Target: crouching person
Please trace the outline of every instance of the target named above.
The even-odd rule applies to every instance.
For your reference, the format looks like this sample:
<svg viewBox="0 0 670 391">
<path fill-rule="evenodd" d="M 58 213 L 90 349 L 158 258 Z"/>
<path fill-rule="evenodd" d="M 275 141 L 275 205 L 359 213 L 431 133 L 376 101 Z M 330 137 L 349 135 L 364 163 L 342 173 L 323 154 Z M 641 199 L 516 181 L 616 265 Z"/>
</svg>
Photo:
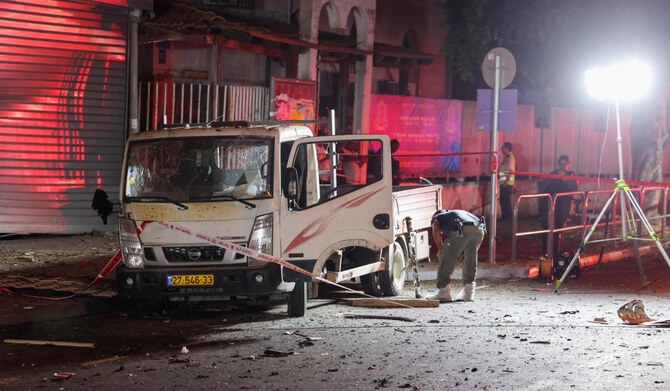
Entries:
<svg viewBox="0 0 670 391">
<path fill-rule="evenodd" d="M 439 256 L 439 261 L 436 285 L 438 292 L 426 298 L 443 302 L 452 302 L 450 279 L 460 255 L 464 254 L 462 269 L 463 273 L 463 288 L 454 301 L 473 301 L 475 292 L 478 252 L 486 231 L 485 219 L 463 210 L 454 209 L 449 211 L 441 210 L 435 213 L 432 218 L 432 232 Z"/>
</svg>

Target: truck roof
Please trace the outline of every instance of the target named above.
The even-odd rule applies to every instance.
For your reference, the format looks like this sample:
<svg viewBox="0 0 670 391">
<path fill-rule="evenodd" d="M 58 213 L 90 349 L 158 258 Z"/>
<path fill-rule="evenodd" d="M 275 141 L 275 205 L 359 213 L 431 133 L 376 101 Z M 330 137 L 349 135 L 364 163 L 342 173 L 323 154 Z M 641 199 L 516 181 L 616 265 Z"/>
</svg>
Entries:
<svg viewBox="0 0 670 391">
<path fill-rule="evenodd" d="M 292 125 L 258 125 L 245 123 L 243 126 L 232 126 L 228 125 L 220 126 L 190 125 L 182 125 L 165 129 L 148 131 L 129 135 L 129 141 L 168 138 L 191 137 L 224 136 L 239 136 L 243 135 L 254 136 L 269 136 L 278 137 L 280 142 L 296 140 L 301 138 L 314 136 L 312 131 L 308 126 Z"/>
</svg>

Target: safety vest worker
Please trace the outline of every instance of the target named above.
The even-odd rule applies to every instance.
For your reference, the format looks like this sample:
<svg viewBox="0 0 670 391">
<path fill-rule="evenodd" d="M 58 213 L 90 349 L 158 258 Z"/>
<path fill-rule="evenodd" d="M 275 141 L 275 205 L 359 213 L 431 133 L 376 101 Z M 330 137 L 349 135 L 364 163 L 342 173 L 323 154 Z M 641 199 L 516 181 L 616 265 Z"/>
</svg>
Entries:
<svg viewBox="0 0 670 391">
<path fill-rule="evenodd" d="M 514 155 L 511 151 L 511 143 L 506 142 L 501 149 L 504 155 L 501 165 L 499 167 L 499 173 L 498 178 L 500 186 L 514 186 L 515 179 L 515 175 L 509 172 L 515 172 L 516 168 L 516 164 Z"/>
</svg>

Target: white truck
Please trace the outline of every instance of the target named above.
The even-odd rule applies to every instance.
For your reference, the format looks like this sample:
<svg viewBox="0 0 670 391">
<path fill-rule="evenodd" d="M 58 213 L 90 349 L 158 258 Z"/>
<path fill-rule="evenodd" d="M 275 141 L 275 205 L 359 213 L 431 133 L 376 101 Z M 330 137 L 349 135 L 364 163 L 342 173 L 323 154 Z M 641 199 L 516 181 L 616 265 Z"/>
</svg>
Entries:
<svg viewBox="0 0 670 391">
<path fill-rule="evenodd" d="M 126 145 L 120 199 L 119 234 L 123 262 L 117 269 L 118 293 L 134 302 L 224 300 L 249 300 L 288 299 L 288 313 L 292 316 L 304 316 L 308 297 L 317 295 L 318 287 L 312 278 L 274 263 L 263 261 L 210 244 L 152 222 L 160 221 L 174 224 L 268 254 L 335 282 L 347 281 L 358 277 L 365 292 L 375 295 L 397 295 L 403 289 L 410 245 L 403 234 L 405 217 L 411 217 L 415 231 L 415 253 L 418 260 L 429 257 L 428 230 L 433 213 L 441 206 L 441 185 L 393 186 L 389 136 L 377 134 L 315 137 L 308 126 L 276 123 L 214 123 L 207 126 L 186 126 L 131 135 Z"/>
</svg>

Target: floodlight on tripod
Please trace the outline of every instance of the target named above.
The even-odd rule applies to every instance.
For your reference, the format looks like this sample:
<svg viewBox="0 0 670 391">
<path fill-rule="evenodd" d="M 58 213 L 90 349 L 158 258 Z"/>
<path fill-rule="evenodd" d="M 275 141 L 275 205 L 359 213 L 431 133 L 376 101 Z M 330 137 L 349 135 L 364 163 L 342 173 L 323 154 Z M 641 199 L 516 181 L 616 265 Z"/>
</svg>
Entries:
<svg viewBox="0 0 670 391">
<path fill-rule="evenodd" d="M 561 278 L 556 283 L 555 291 L 557 292 L 561 284 L 567 276 L 597 226 L 618 193 L 622 194 L 620 201 L 621 213 L 621 224 L 622 240 L 632 239 L 637 249 L 637 241 L 644 240 L 654 242 L 668 265 L 670 266 L 670 259 L 639 204 L 624 181 L 624 175 L 622 153 L 622 143 L 620 119 L 620 103 L 639 99 L 649 91 L 652 83 L 652 73 L 650 68 L 641 62 L 634 60 L 614 64 L 608 67 L 595 68 L 586 72 L 585 76 L 587 88 L 590 94 L 598 100 L 613 102 L 615 106 L 619 173 L 619 177 L 616 181 L 616 186 L 597 218 L 588 230 L 581 244 Z M 634 214 L 637 216 L 649 235 L 649 238 L 638 238 Z M 646 281 L 643 271 L 639 251 L 636 251 L 637 260 L 643 286 L 646 286 Z M 604 239 L 598 241 L 612 240 L 614 239 Z M 629 208 L 631 210 L 630 217 L 628 212 Z"/>
</svg>

